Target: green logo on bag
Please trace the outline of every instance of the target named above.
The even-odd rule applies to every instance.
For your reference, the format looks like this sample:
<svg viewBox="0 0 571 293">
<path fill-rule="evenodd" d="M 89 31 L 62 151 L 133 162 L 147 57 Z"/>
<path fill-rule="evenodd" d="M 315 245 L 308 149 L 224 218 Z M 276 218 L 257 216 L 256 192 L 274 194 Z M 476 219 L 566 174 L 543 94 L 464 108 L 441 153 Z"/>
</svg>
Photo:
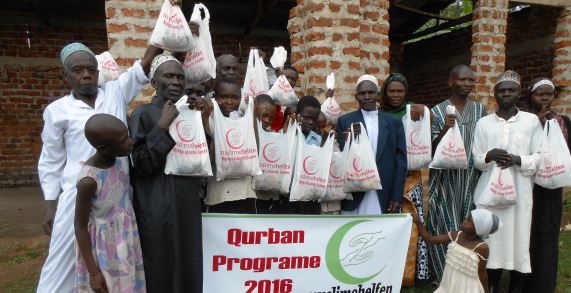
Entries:
<svg viewBox="0 0 571 293">
<path fill-rule="evenodd" d="M 358 266 L 372 259 L 375 252 L 374 247 L 376 243 L 384 238 L 381 231 L 370 233 L 362 233 L 357 235 L 350 240 L 348 246 L 350 252 L 341 257 L 340 254 L 342 241 L 348 232 L 355 226 L 364 222 L 369 222 L 369 220 L 356 220 L 345 224 L 335 231 L 327 244 L 325 256 L 327 267 L 331 275 L 337 280 L 346 284 L 361 284 L 374 278 L 384 270 L 385 266 L 375 273 L 366 277 L 356 277 L 348 273 L 344 268 L 351 266 Z"/>
</svg>

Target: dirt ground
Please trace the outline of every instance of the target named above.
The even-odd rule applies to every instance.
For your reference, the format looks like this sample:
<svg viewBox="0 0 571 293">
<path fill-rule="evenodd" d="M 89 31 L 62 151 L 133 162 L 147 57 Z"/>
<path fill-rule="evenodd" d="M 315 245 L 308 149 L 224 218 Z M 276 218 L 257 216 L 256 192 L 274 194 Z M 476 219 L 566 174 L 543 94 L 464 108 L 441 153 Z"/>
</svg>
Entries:
<svg viewBox="0 0 571 293">
<path fill-rule="evenodd" d="M 46 258 L 49 242 L 49 238 L 45 236 L 42 228 L 43 212 L 43 197 L 39 187 L 26 187 L 13 189 L 0 189 L 0 293 L 7 292 L 34 292 L 42 265 Z M 571 284 L 566 283 L 571 281 L 571 270 L 566 263 L 571 263 L 571 258 L 566 254 L 569 250 L 568 243 L 571 238 L 569 232 L 561 236 L 566 236 L 561 243 L 560 281 L 560 286 L 558 292 L 571 292 Z M 561 226 L 571 228 L 571 200 L 566 200 L 564 211 L 564 215 Z M 402 292 L 432 292 L 434 289 L 426 285 L 403 290 Z M 571 199 L 571 193 L 567 193 L 567 197 Z"/>
<path fill-rule="evenodd" d="M 50 239 L 44 235 L 42 227 L 43 211 L 43 197 L 39 187 L 26 187 L 14 189 L 0 189 L 0 292 L 33 292 L 39 272 L 47 254 L 47 249 Z"/>
</svg>

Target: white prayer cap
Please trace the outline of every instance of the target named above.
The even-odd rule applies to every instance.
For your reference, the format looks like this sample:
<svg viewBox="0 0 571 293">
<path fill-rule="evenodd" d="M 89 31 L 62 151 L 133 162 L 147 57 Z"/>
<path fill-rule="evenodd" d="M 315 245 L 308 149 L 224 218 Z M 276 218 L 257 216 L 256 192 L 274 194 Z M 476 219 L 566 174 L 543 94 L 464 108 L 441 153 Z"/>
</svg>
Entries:
<svg viewBox="0 0 571 293">
<path fill-rule="evenodd" d="M 174 61 L 180 64 L 181 64 L 180 61 L 171 55 L 163 54 L 162 54 L 155 57 L 152 62 L 149 74 L 149 79 L 153 79 L 156 70 L 157 70 L 159 66 L 166 62 L 170 61 Z"/>
<path fill-rule="evenodd" d="M 476 209 L 471 212 L 472 220 L 475 226 L 476 234 L 482 237 L 485 237 L 489 235 L 494 233 L 504 225 L 499 218 L 490 211 L 485 209 Z"/>
<path fill-rule="evenodd" d="M 366 74 L 364 75 L 363 75 L 357 80 L 356 87 L 359 86 L 360 83 L 364 81 L 369 81 L 373 83 L 377 86 L 377 88 L 379 87 L 379 83 L 377 78 L 371 75 Z"/>
</svg>

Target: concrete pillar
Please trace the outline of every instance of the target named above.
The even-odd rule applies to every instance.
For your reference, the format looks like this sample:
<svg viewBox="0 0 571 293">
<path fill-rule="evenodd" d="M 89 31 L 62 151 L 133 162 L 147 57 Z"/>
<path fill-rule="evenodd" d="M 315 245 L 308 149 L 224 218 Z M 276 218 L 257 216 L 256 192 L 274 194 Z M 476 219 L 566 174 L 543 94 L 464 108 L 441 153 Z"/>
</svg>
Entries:
<svg viewBox="0 0 571 293">
<path fill-rule="evenodd" d="M 555 85 L 557 89 L 556 110 L 567 115 L 571 114 L 571 7 L 567 7 L 562 10 L 557 25 L 554 42 L 554 54 L 552 76 Z"/>
<path fill-rule="evenodd" d="M 331 0 L 327 2 L 312 0 L 298 0 L 296 7 L 292 8 L 288 25 L 291 41 L 291 62 L 300 71 L 300 81 L 297 88 L 298 92 L 315 96 L 322 98 L 326 89 L 325 82 L 326 76 L 333 71 L 336 76 L 336 97 L 344 111 L 356 109 L 357 105 L 354 99 L 355 83 L 360 75 L 367 73 L 375 75 L 378 79 L 383 79 L 389 72 L 388 12 L 389 2 L 385 0 L 369 1 L 347 0 Z"/>
<path fill-rule="evenodd" d="M 473 95 L 474 99 L 482 102 L 489 112 L 493 111 L 496 105 L 493 93 L 493 88 L 497 76 L 505 70 L 505 50 L 508 12 L 508 0 L 478 0 L 473 13 L 471 60 L 471 66 L 475 73 L 476 77 L 476 86 Z"/>
</svg>

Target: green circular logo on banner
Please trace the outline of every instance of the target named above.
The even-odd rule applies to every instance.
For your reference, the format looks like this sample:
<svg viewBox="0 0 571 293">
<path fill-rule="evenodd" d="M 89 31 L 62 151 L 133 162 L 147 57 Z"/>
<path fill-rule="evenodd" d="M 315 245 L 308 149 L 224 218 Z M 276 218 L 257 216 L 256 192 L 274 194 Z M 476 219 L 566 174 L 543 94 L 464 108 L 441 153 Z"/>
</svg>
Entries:
<svg viewBox="0 0 571 293">
<path fill-rule="evenodd" d="M 368 222 L 370 220 L 356 220 L 345 224 L 335 231 L 328 242 L 326 249 L 325 258 L 327 267 L 331 275 L 340 282 L 347 284 L 361 284 L 372 279 L 383 271 L 384 267 L 377 272 L 367 277 L 356 277 L 349 274 L 345 269 L 340 256 L 340 249 L 342 241 L 346 234 L 355 226 L 364 222 Z M 349 265 L 358 265 L 370 259 L 373 255 L 373 250 L 366 250 L 362 248 L 356 247 L 355 250 L 345 257 L 351 256 Z M 375 243 L 382 238 L 376 237 L 372 244 L 369 244 L 375 235 L 381 234 L 378 232 L 376 233 L 366 233 L 361 235 L 369 235 L 369 241 L 364 241 L 356 240 L 356 246 L 368 244 L 367 248 L 371 248 Z"/>
</svg>

